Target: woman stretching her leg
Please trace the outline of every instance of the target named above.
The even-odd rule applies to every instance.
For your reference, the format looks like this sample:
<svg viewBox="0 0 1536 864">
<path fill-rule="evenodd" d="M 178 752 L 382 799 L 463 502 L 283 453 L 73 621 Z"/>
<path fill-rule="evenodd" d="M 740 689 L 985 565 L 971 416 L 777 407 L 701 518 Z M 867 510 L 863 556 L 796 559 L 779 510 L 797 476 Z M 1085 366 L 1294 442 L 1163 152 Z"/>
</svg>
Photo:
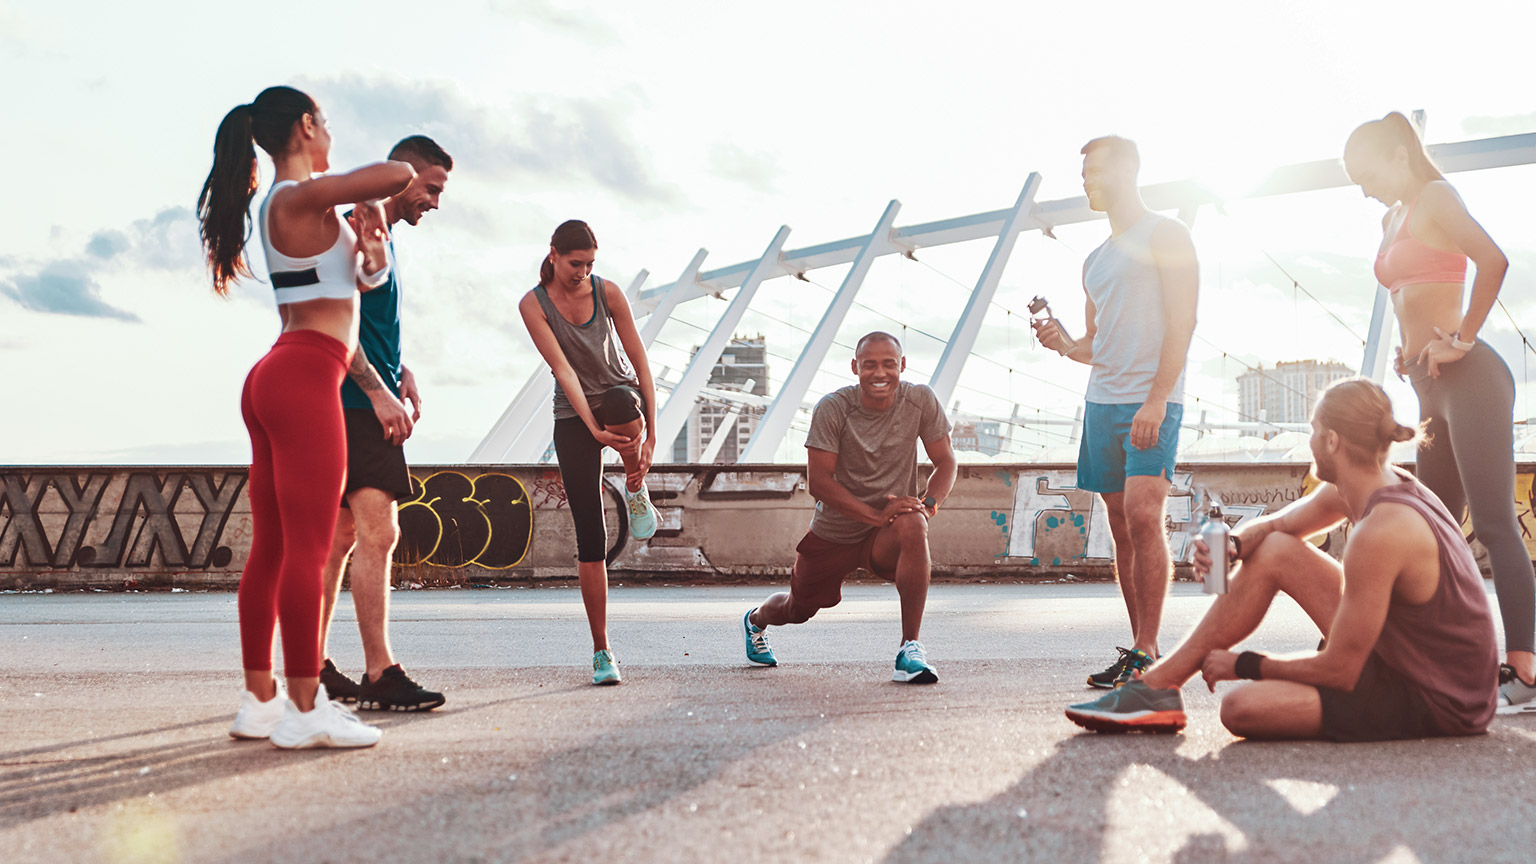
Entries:
<svg viewBox="0 0 1536 864">
<path fill-rule="evenodd" d="M 253 524 L 250 556 L 241 577 L 238 600 L 246 692 L 229 734 L 237 738 L 269 738 L 277 747 L 358 747 L 376 744 L 381 734 L 329 700 L 320 684 L 321 568 L 327 556 L 343 486 L 346 457 L 340 387 L 350 355 L 358 346 L 358 290 L 381 285 L 387 273 L 380 199 L 402 191 L 415 175 L 405 162 L 380 163 L 343 174 L 313 177 L 329 169 L 330 136 L 319 108 L 308 95 L 288 87 L 272 87 L 227 114 L 216 133 L 214 165 L 199 197 L 201 234 L 216 293 L 224 295 L 235 278 L 252 275 L 243 249 L 250 232 L 249 207 L 257 187 L 257 158 L 252 141 L 273 157 L 276 179 L 260 210 L 261 235 L 283 329 L 274 347 L 251 369 L 240 403 L 253 446 L 248 490 Z M 289 698 L 283 698 L 272 673 L 274 629 L 280 625 Z M 355 206 L 356 231 L 335 210 L 346 203 Z"/>
<path fill-rule="evenodd" d="M 1499 293 L 1507 267 L 1505 255 L 1469 213 L 1455 190 L 1434 166 L 1405 115 L 1395 112 L 1357 128 L 1346 143 L 1344 160 L 1348 175 L 1365 193 L 1390 207 L 1383 221 L 1384 237 L 1375 262 L 1376 277 L 1390 292 L 1402 342 L 1395 364 L 1397 374 L 1410 378 L 1420 402 L 1421 418 L 1427 422 L 1428 442 L 1418 453 L 1417 474 L 1458 520 L 1467 504 L 1475 535 L 1488 550 L 1506 639 L 1506 662 L 1500 669 L 1499 713 L 1536 711 L 1536 579 L 1515 510 L 1512 429 L 1514 382 L 1509 369 L 1497 353 L 1477 336 Z M 1476 264 L 1476 275 L 1465 311 L 1461 303 L 1468 258 Z"/>
<path fill-rule="evenodd" d="M 552 235 L 550 253 L 541 266 L 539 285 L 523 297 L 518 307 L 533 340 L 559 385 L 554 393 L 555 449 L 577 535 L 578 578 L 594 644 L 593 684 L 619 684 L 622 678 L 608 643 L 606 627 L 607 570 L 601 483 L 603 447 L 617 449 L 625 466 L 630 535 L 642 541 L 655 535 L 656 519 L 644 480 L 651 465 L 654 450 L 655 406 L 654 386 L 647 357 L 626 298 L 616 284 L 592 274 L 598 243 L 587 224 L 573 219 L 560 225 Z"/>
</svg>

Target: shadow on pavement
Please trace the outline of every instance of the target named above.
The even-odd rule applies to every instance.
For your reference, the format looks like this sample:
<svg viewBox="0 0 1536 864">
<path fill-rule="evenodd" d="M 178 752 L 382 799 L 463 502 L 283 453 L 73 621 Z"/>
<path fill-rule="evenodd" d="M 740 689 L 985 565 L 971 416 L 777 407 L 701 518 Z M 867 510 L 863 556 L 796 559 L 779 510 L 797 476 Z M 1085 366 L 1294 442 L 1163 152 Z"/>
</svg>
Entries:
<svg viewBox="0 0 1536 864">
<path fill-rule="evenodd" d="M 433 825 L 433 845 L 442 860 L 520 861 L 541 856 L 638 815 L 658 809 L 719 778 L 721 774 L 760 750 L 805 734 L 836 719 L 816 711 L 788 711 L 787 704 L 820 705 L 827 691 L 826 681 L 811 674 L 798 678 L 751 670 L 742 673 L 775 691 L 773 700 L 756 713 L 745 711 L 705 719 L 693 715 L 718 694 L 719 679 L 710 675 L 689 678 L 669 693 L 665 709 L 620 720 L 594 713 L 588 729 L 570 730 L 586 740 L 526 762 L 518 759 L 531 748 L 506 748 L 469 756 L 454 766 L 451 781 L 423 791 L 406 803 L 302 839 L 302 845 L 276 845 L 262 852 L 278 858 L 316 848 L 343 848 L 358 860 L 386 860 L 400 852 L 401 825 L 420 825 L 426 813 Z M 520 700 L 505 699 L 463 707 L 466 712 Z M 887 698 L 880 688 L 870 688 L 870 701 Z M 710 806 L 707 796 L 699 795 L 700 808 Z M 599 691 L 593 704 L 607 704 Z"/>
<path fill-rule="evenodd" d="M 223 736 L 223 727 L 229 718 L 222 716 L 194 722 L 0 755 L 0 830 L 59 813 L 128 800 L 243 774 L 258 772 L 345 752 L 322 750 L 293 751 L 274 761 L 269 741 L 237 741 Z M 104 741 L 153 736 L 176 730 L 214 724 L 217 729 L 198 734 L 196 739 L 143 747 L 106 755 L 69 757 L 70 748 L 92 746 Z M 60 758 L 39 760 L 23 758 L 42 752 L 57 753 Z"/>
<path fill-rule="evenodd" d="M 1536 747 L 1529 724 L 1496 724 L 1489 735 L 1469 738 L 1362 744 L 1235 741 L 1200 758 L 1178 753 L 1190 741 L 1181 735 L 1077 735 L 1061 742 L 1051 754 L 1006 791 L 982 803 L 938 808 L 885 858 L 889 863 L 934 862 L 1173 860 L 1178 862 L 1377 861 L 1404 848 L 1419 862 L 1529 861 L 1536 842 Z"/>
</svg>

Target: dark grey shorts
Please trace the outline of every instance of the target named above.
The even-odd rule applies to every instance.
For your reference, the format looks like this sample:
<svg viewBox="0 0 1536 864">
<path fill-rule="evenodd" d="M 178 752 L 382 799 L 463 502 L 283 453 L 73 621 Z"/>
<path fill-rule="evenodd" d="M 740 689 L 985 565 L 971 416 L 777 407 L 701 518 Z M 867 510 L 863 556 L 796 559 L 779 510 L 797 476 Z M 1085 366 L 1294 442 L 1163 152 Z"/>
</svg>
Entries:
<svg viewBox="0 0 1536 864">
<path fill-rule="evenodd" d="M 398 502 L 412 498 L 411 479 L 402 446 L 391 445 L 385 438 L 383 428 L 373 410 L 348 409 L 344 411 L 348 452 L 345 491 L 341 506 L 348 507 L 346 496 L 360 488 L 375 488 L 391 494 Z"/>
<path fill-rule="evenodd" d="M 1318 686 L 1322 708 L 1322 737 L 1339 742 L 1380 741 L 1444 736 L 1415 686 L 1373 652 L 1369 657 L 1353 690 L 1348 691 Z"/>
</svg>

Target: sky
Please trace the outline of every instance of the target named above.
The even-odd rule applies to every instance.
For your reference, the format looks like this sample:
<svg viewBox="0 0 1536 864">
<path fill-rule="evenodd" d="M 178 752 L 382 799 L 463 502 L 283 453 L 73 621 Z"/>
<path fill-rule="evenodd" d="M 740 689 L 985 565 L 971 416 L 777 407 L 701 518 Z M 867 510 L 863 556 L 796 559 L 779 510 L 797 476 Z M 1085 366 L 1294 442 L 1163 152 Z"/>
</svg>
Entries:
<svg viewBox="0 0 1536 864">
<path fill-rule="evenodd" d="M 270 84 L 294 84 L 314 96 L 329 119 L 337 169 L 379 159 L 405 134 L 431 134 L 457 161 L 438 211 L 396 232 L 404 296 L 404 355 L 424 393 L 423 417 L 406 449 L 414 464 L 464 462 L 538 363 L 514 306 L 533 283 L 552 228 L 569 217 L 588 220 L 599 239 L 598 273 L 624 286 L 644 267 L 654 286 L 670 282 L 702 246 L 706 270 L 756 258 L 781 225 L 790 225 L 789 249 L 868 233 L 890 199 L 901 200 L 900 226 L 1010 206 L 1031 171 L 1042 174 L 1041 201 L 1080 195 L 1080 144 L 1108 132 L 1140 142 L 1144 183 L 1193 178 L 1231 189 L 1277 165 L 1337 157 L 1351 128 L 1392 110 L 1426 110 L 1430 143 L 1536 131 L 1536 99 L 1527 58 L 1536 7 L 1527 3 L 1099 3 L 1095 4 L 778 2 L 769 6 L 706 2 L 269 4 L 0 2 L 0 74 L 8 131 L 0 140 L 10 206 L 0 209 L 0 362 L 9 386 L 0 416 L 0 464 L 243 464 L 250 452 L 237 405 L 242 379 L 279 330 L 270 287 L 255 280 L 218 299 L 202 266 L 193 211 L 220 118 Z M 1202 263 L 1200 323 L 1190 357 L 1187 413 L 1234 421 L 1242 365 L 1311 358 L 1358 363 L 1369 314 L 1382 207 L 1349 188 L 1202 209 L 1193 232 Z M 1045 294 L 1069 330 L 1081 332 L 1080 262 L 1108 233 L 1102 221 L 1021 237 L 955 396 L 962 411 L 987 416 L 1072 417 L 1087 371 L 1031 344 L 1023 313 L 1030 296 Z M 904 329 L 912 380 L 926 381 L 991 248 L 986 241 L 880 259 L 837 339 L 847 345 L 868 329 Z M 1536 166 L 1451 175 L 1470 208 L 1512 259 L 1502 297 L 1526 334 L 1536 339 Z M 738 331 L 768 337 L 773 387 L 787 374 L 843 270 L 766 282 Z M 651 350 L 652 367 L 676 378 L 726 301 L 707 297 L 682 307 Z M 1536 361 L 1497 308 L 1482 332 L 1514 370 L 1517 418 L 1536 414 L 1528 378 Z M 824 363 L 811 395 L 852 382 L 840 345 Z M 1057 426 L 1017 442 L 1021 459 L 1065 438 Z M 1388 381 L 1401 418 L 1417 416 L 1411 389 Z M 779 457 L 804 458 L 792 431 Z"/>
</svg>

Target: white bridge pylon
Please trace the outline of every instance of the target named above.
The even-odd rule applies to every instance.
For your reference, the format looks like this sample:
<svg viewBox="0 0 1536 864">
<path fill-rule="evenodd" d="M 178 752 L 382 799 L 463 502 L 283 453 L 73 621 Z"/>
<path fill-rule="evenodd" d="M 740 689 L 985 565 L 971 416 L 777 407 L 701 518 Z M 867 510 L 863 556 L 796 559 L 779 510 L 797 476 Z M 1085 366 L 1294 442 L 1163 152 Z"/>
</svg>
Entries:
<svg viewBox="0 0 1536 864">
<path fill-rule="evenodd" d="M 648 348 L 674 311 L 686 302 L 739 289 L 657 412 L 658 461 L 667 461 L 671 444 L 707 384 L 709 374 L 762 281 L 853 263 L 780 392 L 771 401 L 739 461 L 768 461 L 781 443 L 875 258 L 992 237 L 997 240 L 929 383 L 943 404 L 947 404 L 974 345 L 985 314 L 1020 233 L 1103 219 L 1104 214 L 1090 210 L 1084 196 L 1041 202 L 1033 200 L 1041 175 L 1030 173 L 1013 207 L 904 227 L 893 225 L 901 203 L 891 200 L 872 233 L 788 251 L 783 248 L 791 229 L 783 225 L 759 258 L 709 271 L 701 270 L 708 250 L 700 249 L 675 282 L 645 289 L 648 272 L 642 269 L 626 290 L 637 319 L 644 317 L 641 336 Z M 553 427 L 550 404 L 555 384 L 547 366 L 541 362 L 468 460 L 471 464 L 526 464 L 540 461 L 549 448 Z M 1441 170 L 1448 173 L 1536 163 L 1536 132 L 1434 145 L 1427 148 Z M 1279 167 L 1243 198 L 1268 197 L 1351 185 L 1338 159 L 1325 159 Z M 1200 207 L 1223 200 L 1196 180 L 1185 180 L 1142 186 L 1143 199 L 1152 210 L 1176 212 L 1190 223 Z M 1379 286 L 1360 372 L 1379 381 L 1384 373 L 1391 319 L 1386 289 Z"/>
</svg>

